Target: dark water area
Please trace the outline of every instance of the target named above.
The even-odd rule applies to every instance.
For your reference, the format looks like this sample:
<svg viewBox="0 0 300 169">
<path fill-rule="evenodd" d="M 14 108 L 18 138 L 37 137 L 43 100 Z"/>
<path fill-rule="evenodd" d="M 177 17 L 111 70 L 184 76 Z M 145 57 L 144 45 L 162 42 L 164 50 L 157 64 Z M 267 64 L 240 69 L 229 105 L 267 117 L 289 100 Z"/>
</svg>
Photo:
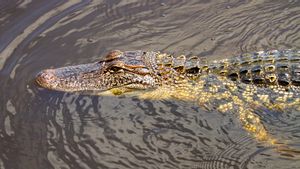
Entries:
<svg viewBox="0 0 300 169">
<path fill-rule="evenodd" d="M 272 49 L 300 49 L 300 1 L 296 0 L 181 0 L 103 0 L 96 1 L 86 0 L 63 1 L 59 0 L 0 0 L 0 169 L 119 169 L 131 168 L 148 169 L 176 168 L 185 169 L 269 168 L 292 169 L 300 168 L 300 157 L 288 152 L 280 153 L 273 147 L 257 141 L 243 129 L 235 116 L 214 111 L 208 111 L 194 103 L 175 100 L 144 100 L 127 96 L 93 96 L 76 93 L 55 92 L 39 88 L 34 82 L 35 75 L 42 69 L 94 62 L 100 59 L 109 51 L 114 49 L 127 50 L 153 50 L 171 53 L 175 55 L 184 54 L 189 56 L 196 55 L 210 59 L 227 58 L 241 53 Z M 300 151 L 300 112 L 295 111 L 290 113 L 274 112 L 262 112 L 262 121 L 271 135 L 292 147 L 296 151 Z"/>
</svg>

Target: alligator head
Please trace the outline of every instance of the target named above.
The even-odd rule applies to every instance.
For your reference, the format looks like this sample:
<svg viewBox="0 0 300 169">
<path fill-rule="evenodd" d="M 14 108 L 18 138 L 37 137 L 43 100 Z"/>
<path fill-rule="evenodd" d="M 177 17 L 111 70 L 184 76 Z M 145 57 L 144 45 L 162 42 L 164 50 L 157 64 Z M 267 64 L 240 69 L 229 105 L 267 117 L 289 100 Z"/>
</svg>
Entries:
<svg viewBox="0 0 300 169">
<path fill-rule="evenodd" d="M 41 86 L 45 88 L 54 90 L 71 92 L 76 91 L 103 91 L 111 89 L 146 89 L 152 88 L 156 85 L 157 81 L 153 72 L 153 67 L 155 64 L 155 52 L 129 51 L 123 52 L 116 50 L 109 53 L 105 58 L 98 62 L 94 63 L 78 65 L 74 66 L 70 66 L 54 69 L 47 69 L 42 71 L 38 74 L 36 78 L 36 82 Z"/>
</svg>

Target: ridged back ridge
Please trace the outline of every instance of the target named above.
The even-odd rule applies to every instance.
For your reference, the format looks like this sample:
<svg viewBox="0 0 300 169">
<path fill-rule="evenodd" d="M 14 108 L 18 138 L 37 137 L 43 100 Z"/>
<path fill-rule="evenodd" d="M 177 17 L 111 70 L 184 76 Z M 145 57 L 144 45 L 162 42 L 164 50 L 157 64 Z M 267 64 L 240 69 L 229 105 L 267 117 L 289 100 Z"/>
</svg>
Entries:
<svg viewBox="0 0 300 169">
<path fill-rule="evenodd" d="M 198 57 L 194 56 L 187 59 L 184 55 L 179 56 L 175 58 L 171 55 L 158 53 L 156 56 L 156 64 L 159 66 L 168 67 L 173 69 L 178 72 L 187 76 L 202 76 L 200 75 L 211 73 L 227 77 L 234 81 L 240 81 L 244 83 L 249 83 L 257 85 L 274 85 L 287 86 L 291 85 L 296 86 L 300 86 L 300 51 L 290 50 L 272 50 L 268 51 L 261 51 L 253 53 L 249 53 L 245 54 L 230 59 L 226 59 L 219 61 L 206 62 L 205 59 Z"/>
</svg>

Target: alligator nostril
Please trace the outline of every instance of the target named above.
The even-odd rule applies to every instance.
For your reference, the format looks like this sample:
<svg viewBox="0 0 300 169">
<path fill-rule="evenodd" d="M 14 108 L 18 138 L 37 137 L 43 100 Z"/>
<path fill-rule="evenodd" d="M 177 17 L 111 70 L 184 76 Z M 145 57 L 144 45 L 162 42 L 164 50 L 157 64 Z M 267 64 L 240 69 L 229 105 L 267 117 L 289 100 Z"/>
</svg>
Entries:
<svg viewBox="0 0 300 169">
<path fill-rule="evenodd" d="M 55 71 L 51 69 L 46 69 L 48 70 L 44 70 L 37 74 L 36 78 L 36 82 L 43 87 L 47 87 L 48 86 L 52 84 L 50 83 L 53 83 L 56 78 L 55 73 Z"/>
</svg>

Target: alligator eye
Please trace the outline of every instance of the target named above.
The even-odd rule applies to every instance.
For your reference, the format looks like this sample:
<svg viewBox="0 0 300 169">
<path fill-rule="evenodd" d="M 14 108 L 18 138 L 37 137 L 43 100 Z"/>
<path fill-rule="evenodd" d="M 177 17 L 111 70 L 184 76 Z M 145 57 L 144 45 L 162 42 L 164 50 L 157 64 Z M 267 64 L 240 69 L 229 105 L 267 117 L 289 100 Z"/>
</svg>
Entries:
<svg viewBox="0 0 300 169">
<path fill-rule="evenodd" d="M 123 69 L 119 67 L 114 66 L 109 69 L 111 73 L 112 72 L 118 72 L 123 70 Z"/>
<path fill-rule="evenodd" d="M 120 70 L 122 68 L 114 66 L 110 68 L 111 71 L 116 72 Z"/>
</svg>

